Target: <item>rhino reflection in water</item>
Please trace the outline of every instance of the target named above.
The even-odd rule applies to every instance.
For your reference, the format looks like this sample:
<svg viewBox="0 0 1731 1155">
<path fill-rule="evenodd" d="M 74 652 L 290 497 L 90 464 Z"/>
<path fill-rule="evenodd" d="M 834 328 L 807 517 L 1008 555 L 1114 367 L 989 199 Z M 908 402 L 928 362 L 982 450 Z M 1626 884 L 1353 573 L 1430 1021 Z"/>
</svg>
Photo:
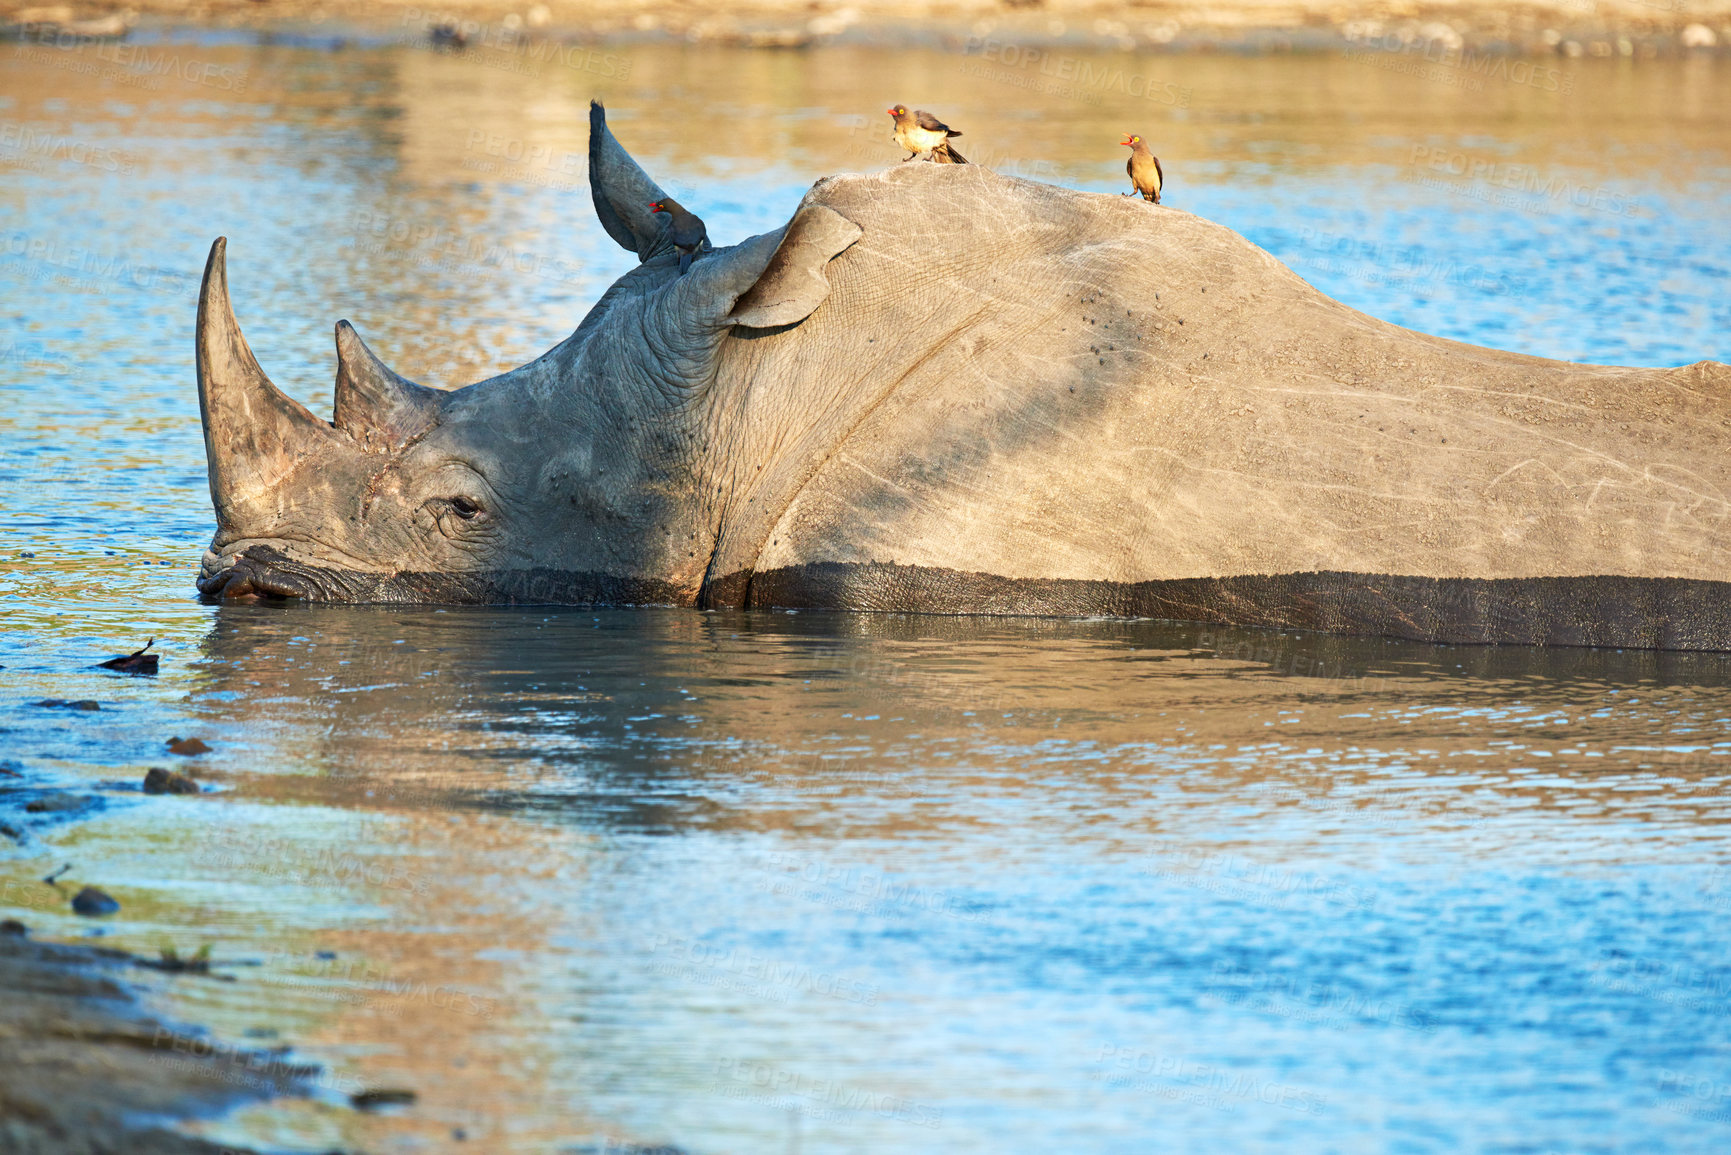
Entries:
<svg viewBox="0 0 1731 1155">
<path fill-rule="evenodd" d="M 646 208 L 664 195 L 615 141 L 595 108 L 589 157 L 596 210 L 610 236 L 640 257 L 563 343 L 527 366 L 455 392 L 424 388 L 395 375 L 340 323 L 334 421 L 328 425 L 276 390 L 253 359 L 231 312 L 220 239 L 207 266 L 197 334 L 199 385 L 217 530 L 198 583 L 206 598 L 448 603 L 648 603 L 1004 614 L 1133 615 L 1461 641 L 1730 649 L 1731 367 L 1710 362 L 1668 370 L 1581 366 L 1485 349 L 1410 332 L 1341 306 L 1232 231 L 1180 211 L 1002 177 L 978 166 L 911 165 L 818 181 L 783 229 L 702 255 L 683 278 L 663 225 Z"/>
</svg>

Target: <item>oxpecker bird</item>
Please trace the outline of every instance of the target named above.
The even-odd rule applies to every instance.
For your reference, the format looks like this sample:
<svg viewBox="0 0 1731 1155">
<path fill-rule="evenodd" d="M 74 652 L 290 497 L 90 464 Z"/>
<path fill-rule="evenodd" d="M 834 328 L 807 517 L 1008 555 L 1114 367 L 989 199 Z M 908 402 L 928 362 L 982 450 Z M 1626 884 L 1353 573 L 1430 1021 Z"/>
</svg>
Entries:
<svg viewBox="0 0 1731 1155">
<path fill-rule="evenodd" d="M 969 162 L 948 143 L 950 137 L 959 137 L 962 133 L 952 129 L 924 110 L 911 111 L 904 105 L 898 104 L 887 111 L 895 120 L 894 141 L 912 154 L 904 162 L 924 155 L 936 163 L 948 163 L 965 164 Z"/>
<path fill-rule="evenodd" d="M 1143 138 L 1138 135 L 1127 134 L 1120 144 L 1131 148 L 1132 152 L 1127 165 L 1127 172 L 1133 184 L 1135 192 L 1143 196 L 1148 202 L 1158 204 L 1163 183 L 1163 172 L 1158 158 L 1152 154 Z"/>
<path fill-rule="evenodd" d="M 679 266 L 680 275 L 684 275 L 688 270 L 695 254 L 707 245 L 706 227 L 701 219 L 687 210 L 671 197 L 666 197 L 649 205 L 651 211 L 658 214 L 667 214 L 671 219 L 670 231 L 672 241 L 680 255 Z"/>
</svg>

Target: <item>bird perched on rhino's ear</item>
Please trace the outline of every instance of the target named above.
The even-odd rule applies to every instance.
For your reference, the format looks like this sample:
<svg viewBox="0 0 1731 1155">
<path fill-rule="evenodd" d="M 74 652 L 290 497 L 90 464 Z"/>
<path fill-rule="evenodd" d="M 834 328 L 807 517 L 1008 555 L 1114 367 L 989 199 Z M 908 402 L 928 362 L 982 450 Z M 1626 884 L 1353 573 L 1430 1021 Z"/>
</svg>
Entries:
<svg viewBox="0 0 1731 1155">
<path fill-rule="evenodd" d="M 894 141 L 912 154 L 905 161 L 924 156 L 936 163 L 968 164 L 967 160 L 948 143 L 950 137 L 959 137 L 962 133 L 952 129 L 924 110 L 911 111 L 904 105 L 898 104 L 887 111 L 895 120 Z"/>
<path fill-rule="evenodd" d="M 659 214 L 667 214 L 671 219 L 671 238 L 676 249 L 680 253 L 679 270 L 681 275 L 688 271 L 695 254 L 707 245 L 706 227 L 701 219 L 687 210 L 670 196 L 649 204 L 650 211 Z"/>
<path fill-rule="evenodd" d="M 1163 173 L 1158 158 L 1152 154 L 1143 138 L 1138 135 L 1127 134 L 1120 144 L 1131 148 L 1132 152 L 1127 165 L 1127 172 L 1133 184 L 1135 192 L 1143 196 L 1148 202 L 1158 204 L 1163 183 Z"/>
</svg>

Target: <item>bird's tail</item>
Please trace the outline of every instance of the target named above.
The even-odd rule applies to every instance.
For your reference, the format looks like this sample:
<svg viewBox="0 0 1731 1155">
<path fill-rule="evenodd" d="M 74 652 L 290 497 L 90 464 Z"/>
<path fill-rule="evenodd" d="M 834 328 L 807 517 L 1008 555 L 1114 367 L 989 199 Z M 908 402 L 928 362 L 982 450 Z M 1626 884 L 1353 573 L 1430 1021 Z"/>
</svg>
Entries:
<svg viewBox="0 0 1731 1155">
<path fill-rule="evenodd" d="M 962 164 L 970 164 L 968 160 L 947 141 L 938 147 L 936 152 L 944 157 L 947 163 Z"/>
</svg>

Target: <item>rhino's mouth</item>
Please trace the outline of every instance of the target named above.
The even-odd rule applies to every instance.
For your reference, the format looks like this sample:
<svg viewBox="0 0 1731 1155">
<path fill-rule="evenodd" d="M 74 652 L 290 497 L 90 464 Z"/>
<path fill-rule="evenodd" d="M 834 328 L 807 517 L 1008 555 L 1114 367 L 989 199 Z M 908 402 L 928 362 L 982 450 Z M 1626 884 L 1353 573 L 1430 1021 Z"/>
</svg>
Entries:
<svg viewBox="0 0 1731 1155">
<path fill-rule="evenodd" d="M 694 602 L 691 592 L 662 581 L 595 572 L 532 568 L 467 573 L 361 572 L 311 564 L 296 559 L 269 544 L 255 542 L 231 554 L 206 551 L 197 584 L 202 600 L 208 603 L 278 603 L 296 601 L 353 604 L 534 605 L 688 605 Z"/>
<path fill-rule="evenodd" d="M 197 585 L 202 600 L 210 602 L 254 603 L 263 601 L 304 600 L 338 600 L 341 596 L 332 588 L 331 571 L 301 563 L 272 547 L 254 545 L 230 557 L 207 552 L 201 564 Z"/>
</svg>

